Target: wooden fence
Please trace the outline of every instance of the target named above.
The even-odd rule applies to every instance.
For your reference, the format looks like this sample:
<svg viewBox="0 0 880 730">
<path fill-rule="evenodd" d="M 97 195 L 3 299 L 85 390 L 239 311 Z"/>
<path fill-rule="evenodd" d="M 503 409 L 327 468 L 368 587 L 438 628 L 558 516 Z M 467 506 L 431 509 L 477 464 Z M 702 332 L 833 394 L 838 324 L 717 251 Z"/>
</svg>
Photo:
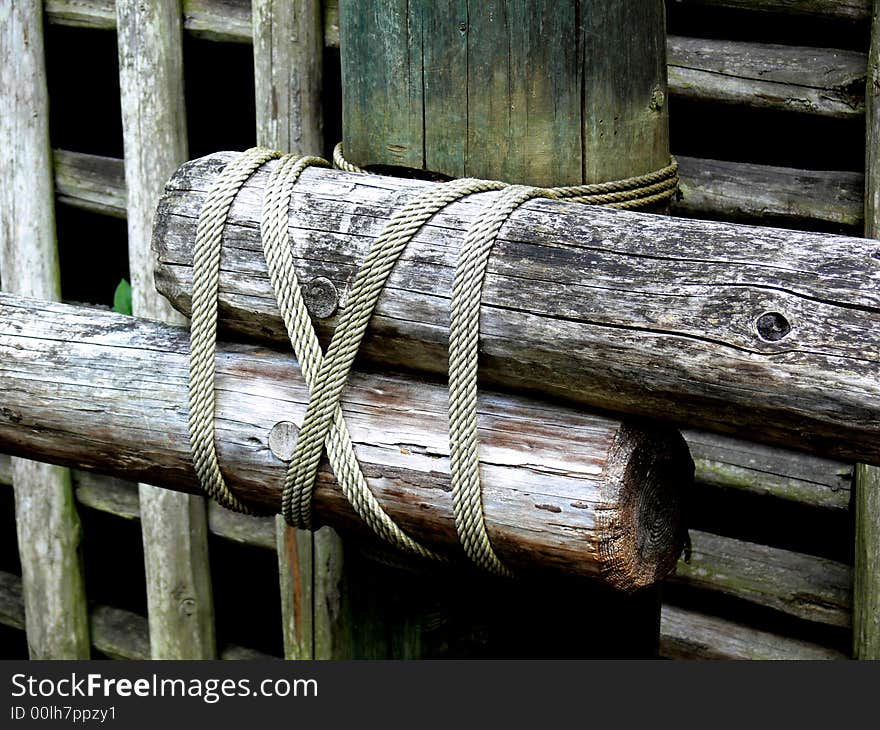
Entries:
<svg viewBox="0 0 880 730">
<path fill-rule="evenodd" d="M 695 462 L 700 529 L 691 529 L 692 549 L 665 591 L 661 628 L 661 654 L 675 658 L 837 658 L 880 655 L 876 624 L 880 610 L 879 494 L 875 470 L 751 444 L 731 438 L 687 432 Z M 338 48 L 337 5 L 334 0 L 255 1 L 237 0 L 163 0 L 145 4 L 121 0 L 48 0 L 42 7 L 47 23 L 118 31 L 125 161 L 48 147 L 47 131 L 35 137 L 18 157 L 16 180 L 44 177 L 56 203 L 127 220 L 136 312 L 163 319 L 173 316 L 151 288 L 147 244 L 153 203 L 165 178 L 186 155 L 181 68 L 182 32 L 223 43 L 250 43 L 256 29 L 260 38 L 297 37 L 294 44 L 258 43 L 254 49 L 258 141 L 302 152 L 321 146 L 321 47 Z M 72 586 L 28 616 L 28 636 L 33 656 L 86 656 L 88 644 L 113 657 L 249 657 L 256 653 L 239 647 L 216 645 L 206 547 L 207 533 L 278 553 L 285 656 L 306 658 L 340 656 L 339 643 L 332 638 L 336 583 L 330 566 L 341 547 L 332 532 L 300 536 L 273 519 L 242 516 L 202 500 L 75 471 L 58 475 L 53 495 L 35 493 L 34 521 L 19 521 L 20 541 L 46 540 L 59 555 L 69 554 L 77 542 L 78 506 L 141 522 L 145 539 L 150 619 L 106 606 L 86 607 L 77 560 L 54 560 L 53 574 L 27 573 L 34 558 L 22 550 L 23 570 L 32 595 L 53 595 L 48 586 Z M 869 46 L 835 49 L 671 35 L 667 41 L 672 132 L 678 100 L 846 121 L 867 118 L 868 176 L 849 170 L 816 170 L 681 156 L 682 194 L 673 211 L 679 215 L 803 229 L 876 235 L 880 126 L 874 113 L 879 29 L 875 19 Z M 708 6 L 761 17 L 781 11 L 799 19 L 852 23 L 853 33 L 867 28 L 873 15 L 869 0 L 788 0 L 779 3 L 751 0 L 688 0 L 676 3 L 678 14 Z M 797 524 L 787 545 L 769 538 L 759 516 L 765 512 L 777 519 L 804 520 L 802 530 L 856 522 L 856 560 L 848 544 L 815 551 L 815 541 L 799 540 Z M 18 576 L 0 572 L 0 622 L 23 629 L 25 605 L 32 600 Z M 738 529 L 718 528 L 705 516 L 733 504 L 751 518 Z M 17 500 L 29 489 L 8 457 L 0 456 L 0 485 L 15 485 Z M 45 215 L 39 244 L 21 237 L 19 246 L 44 246 L 42 257 L 51 260 L 55 220 Z M 41 47 L 32 43 L 34 88 L 46 90 Z M 73 645 L 60 646 L 50 639 L 59 621 L 72 622 Z M 59 528 L 48 535 L 41 521 L 49 513 Z M 4 268 L 3 287 L 22 287 Z M 45 92 L 30 101 L 45 115 Z M 326 611 L 303 612 L 299 598 Z M 21 12 L 38 14 L 40 3 L 33 0 Z M 829 540 L 840 540 L 840 530 L 829 529 Z M 39 37 L 41 25 L 32 21 L 31 31 Z"/>
</svg>

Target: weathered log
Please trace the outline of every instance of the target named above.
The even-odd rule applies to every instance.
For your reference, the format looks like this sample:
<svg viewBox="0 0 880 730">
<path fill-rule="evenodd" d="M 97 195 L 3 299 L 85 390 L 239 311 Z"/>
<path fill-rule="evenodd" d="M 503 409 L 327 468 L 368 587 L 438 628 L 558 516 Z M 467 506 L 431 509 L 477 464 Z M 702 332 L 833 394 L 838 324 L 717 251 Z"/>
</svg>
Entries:
<svg viewBox="0 0 880 730">
<path fill-rule="evenodd" d="M 880 295 L 880 252 L 873 259 L 860 239 L 621 212 L 550 201 L 532 201 L 513 213 L 494 249 L 483 294 L 481 371 L 484 382 L 533 390 L 606 409 L 643 415 L 828 456 L 880 463 Z M 450 206 L 421 230 L 395 268 L 372 320 L 361 352 L 371 360 L 446 374 L 447 327 L 452 276 L 462 232 L 494 194 L 484 194 Z M 292 197 L 290 231 L 299 276 L 307 285 L 320 276 L 329 279 L 343 303 L 353 273 L 392 212 L 426 183 L 312 168 L 303 174 Z M 270 164 L 251 179 L 237 198 L 226 232 L 220 289 L 221 325 L 249 336 L 287 341 L 266 272 L 259 236 L 260 202 Z M 220 153 L 187 164 L 174 175 L 159 206 L 154 243 L 159 255 L 156 285 L 180 310 L 188 312 L 194 227 L 206 192 L 232 153 Z M 335 320 L 317 319 L 320 330 L 328 334 Z"/>
<path fill-rule="evenodd" d="M 684 435 L 695 463 L 695 483 L 715 488 L 736 490 L 759 496 L 764 496 L 819 508 L 842 511 L 849 508 L 853 465 L 746 442 L 735 438 L 702 432 L 684 431 Z"/>
<path fill-rule="evenodd" d="M 558 3 L 550 1 L 412 4 L 404 0 L 363 0 L 340 4 L 340 35 L 343 84 L 343 139 L 347 158 L 356 164 L 399 165 L 458 177 L 471 176 L 537 185 L 570 185 L 599 182 L 644 174 L 668 165 L 668 117 L 666 99 L 665 18 L 663 0 L 607 0 L 597 3 Z"/>
<path fill-rule="evenodd" d="M 871 0 L 676 0 L 677 4 L 688 6 L 698 6 L 741 10 L 764 14 L 777 14 L 833 20 L 858 21 L 869 19 L 871 10 L 870 6 Z"/>
<path fill-rule="evenodd" d="M 828 559 L 699 531 L 691 530 L 689 534 L 692 542 L 690 561 L 680 560 L 670 582 L 739 599 L 808 621 L 842 627 L 851 626 L 851 601 L 852 571 L 848 566 Z"/>
<path fill-rule="evenodd" d="M 859 236 L 863 223 L 863 204 L 864 174 L 842 171 L 818 171 L 677 156 L 680 168 L 680 198 L 672 203 L 671 211 L 677 216 L 718 219 L 730 222 L 753 223 L 816 231 L 822 230 Z"/>
<path fill-rule="evenodd" d="M 633 588 L 652 583 L 669 572 L 680 549 L 679 497 L 692 475 L 692 463 L 679 433 L 662 427 L 619 422 L 518 397 L 484 393 L 480 408 L 484 504 L 490 535 L 500 556 L 518 571 L 540 566 L 578 575 L 599 576 L 616 587 Z M 93 310 L 1 296 L 0 305 L 0 379 L 6 392 L 0 412 L 0 449 L 186 491 L 199 492 L 189 454 L 187 420 L 188 335 L 185 329 Z M 367 481 L 390 515 L 418 539 L 444 550 L 457 546 L 449 491 L 446 419 L 448 395 L 444 386 L 388 375 L 353 375 L 342 405 Z M 244 345 L 226 345 L 218 358 L 217 446 L 230 485 L 248 504 L 277 511 L 285 464 L 270 451 L 268 437 L 277 422 L 301 420 L 308 395 L 292 356 Z M 363 529 L 326 467 L 321 473 L 315 499 L 317 519 L 336 526 Z"/>
<path fill-rule="evenodd" d="M 840 660 L 848 658 L 837 650 L 797 639 L 777 635 L 719 617 L 680 608 L 673 605 L 664 605 L 662 610 L 660 655 L 669 659 L 799 660 Z"/>
<path fill-rule="evenodd" d="M 864 114 L 864 82 L 866 71 L 866 55 L 855 51 L 674 36 L 668 36 L 668 67 L 670 93 L 681 98 L 793 111 L 834 118 L 852 118 Z"/>
</svg>

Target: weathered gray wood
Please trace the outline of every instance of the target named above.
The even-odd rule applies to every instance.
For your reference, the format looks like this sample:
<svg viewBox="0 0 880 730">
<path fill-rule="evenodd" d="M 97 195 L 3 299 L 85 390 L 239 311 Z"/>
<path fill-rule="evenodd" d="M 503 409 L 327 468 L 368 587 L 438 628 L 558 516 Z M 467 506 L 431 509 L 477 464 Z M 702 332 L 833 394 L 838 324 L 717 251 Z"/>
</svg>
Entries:
<svg viewBox="0 0 880 730">
<path fill-rule="evenodd" d="M 563 185 L 622 178 L 647 172 L 668 165 L 664 8 L 660 0 L 636 3 L 614 0 L 600 3 L 502 2 L 411 3 L 403 1 L 368 0 L 340 5 L 340 37 L 343 84 L 343 138 L 346 156 L 356 164 L 402 165 L 460 177 L 465 175 L 539 185 Z"/>
<path fill-rule="evenodd" d="M 95 605 L 89 617 L 93 647 L 112 659 L 145 660 L 150 658 L 149 637 L 147 619 L 129 611 L 102 605 Z M 0 623 L 19 629 L 24 629 L 24 605 L 22 597 L 21 578 L 12 574 L 0 571 Z M 253 650 L 233 645 L 226 645 L 221 652 L 221 658 L 229 660 L 248 659 L 270 659 L 275 658 Z"/>
<path fill-rule="evenodd" d="M 3 290 L 46 299 L 60 298 L 60 281 L 55 229 L 51 150 L 49 144 L 48 105 L 43 39 L 42 3 L 37 0 L 25 0 L 5 9 L 0 37 L 0 167 L 3 171 L 3 183 L 0 187 L 0 278 Z M 85 591 L 79 552 L 81 533 L 67 469 L 15 459 L 12 466 L 15 487 L 16 525 L 23 575 L 29 654 L 36 659 L 89 657 L 89 640 Z"/>
<path fill-rule="evenodd" d="M 860 236 L 864 220 L 863 209 L 864 176 L 860 173 L 841 171 L 817 171 L 677 156 L 680 169 L 680 198 L 672 203 L 671 209 L 674 215 L 811 230 L 824 229 Z"/>
<path fill-rule="evenodd" d="M 776 225 L 805 230 L 828 229 L 852 234 L 861 233 L 864 221 L 863 204 L 864 174 L 844 171 L 816 171 L 679 156 L 681 198 L 672 203 L 671 211 L 679 216 Z M 56 192 L 59 202 L 119 217 L 125 217 L 125 195 L 123 164 L 120 160 L 55 149 Z"/>
<path fill-rule="evenodd" d="M 859 464 L 857 468 L 857 476 L 855 486 L 855 565 L 853 591 L 853 620 L 854 634 L 853 655 L 859 659 L 880 659 L 880 523 L 880 469 Z"/>
<path fill-rule="evenodd" d="M 865 54 L 853 51 L 673 36 L 668 37 L 669 90 L 671 94 L 682 98 L 742 105 L 757 108 L 781 109 L 834 118 L 852 118 L 864 114 L 864 82 L 866 70 Z"/>
<path fill-rule="evenodd" d="M 119 218 L 126 218 L 126 196 L 124 162 L 115 158 L 73 152 L 57 149 L 54 152 L 54 177 L 56 200 L 62 203 L 94 212 Z"/>
<path fill-rule="evenodd" d="M 862 21 L 870 17 L 870 0 L 675 0 L 678 5 L 700 6 L 744 10 L 764 14 L 773 14 L 803 16 L 820 19 Z"/>
<path fill-rule="evenodd" d="M 320 2 L 316 0 L 256 0 L 252 3 L 257 143 L 270 148 L 298 154 L 321 154 L 323 150 L 322 80 L 323 43 Z M 286 659 L 315 659 L 315 636 L 320 619 L 316 612 L 319 606 L 326 603 L 326 596 L 317 592 L 321 583 L 314 572 L 317 564 L 331 565 L 330 561 L 317 557 L 313 532 L 292 530 L 279 515 L 276 519 L 276 547 L 278 555 L 283 639 Z"/>
<path fill-rule="evenodd" d="M 858 659 L 880 659 L 880 469 L 858 465 L 854 487 L 855 540 L 854 611 L 854 631 L 853 654 Z M 872 2 L 873 12 L 867 89 L 865 204 L 865 235 L 875 239 L 880 238 L 880 0 Z"/>
<path fill-rule="evenodd" d="M 689 530 L 692 546 L 690 563 L 680 560 L 670 582 L 720 593 L 773 609 L 787 615 L 809 621 L 849 628 L 852 618 L 851 610 L 852 572 L 849 566 L 826 559 L 694 530 Z"/>
<path fill-rule="evenodd" d="M 690 458 L 679 433 L 659 427 L 625 424 L 564 407 L 483 392 L 480 408 L 483 497 L 489 533 L 501 558 L 518 571 L 537 566 L 576 575 L 597 576 L 624 589 L 653 583 L 670 569 L 681 546 L 678 498 L 692 476 Z M 101 311 L 0 295 L 0 379 L 7 393 L 0 414 L 0 449 L 21 455 L 39 453 L 54 461 L 189 491 L 197 491 L 187 437 L 188 332 L 184 329 Z M 394 375 L 353 375 L 342 404 L 353 440 L 370 487 L 394 519 L 413 536 L 441 549 L 457 548 L 448 489 L 448 435 L 443 427 L 449 398 L 444 386 Z M 242 499 L 258 508 L 277 510 L 285 464 L 273 456 L 266 441 L 273 426 L 281 420 L 300 422 L 309 396 L 291 356 L 245 345 L 223 347 L 218 357 L 217 446 L 229 483 Z M 363 529 L 327 471 L 321 471 L 315 497 L 316 519 L 336 526 Z"/>
<path fill-rule="evenodd" d="M 739 490 L 751 494 L 832 510 L 848 510 L 850 501 L 850 491 L 854 465 L 746 442 L 735 438 L 702 432 L 684 431 L 695 465 L 695 483 L 718 488 Z"/>
<path fill-rule="evenodd" d="M 156 293 L 151 276 L 155 255 L 150 247 L 156 198 L 173 169 L 187 156 L 180 4 L 178 0 L 160 0 L 146 4 L 137 0 L 117 0 L 116 5 L 127 207 L 129 264 L 132 292 L 132 310 L 134 315 L 178 323 L 186 321 Z M 216 654 L 213 604 L 208 557 L 206 509 L 203 499 L 144 484 L 139 488 L 140 508 L 147 582 L 148 613 L 153 657 L 159 659 L 214 658 Z"/>
<path fill-rule="evenodd" d="M 76 498 L 79 504 L 127 520 L 140 520 L 140 509 L 137 484 L 121 479 L 79 470 L 72 470 L 72 481 Z M 274 517 L 257 516 L 233 512 L 212 501 L 208 503 L 208 526 L 211 533 L 230 541 L 270 550 L 276 550 Z M 12 474 L 10 457 L 0 454 L 0 486 L 11 486 Z"/>
<path fill-rule="evenodd" d="M 787 660 L 835 660 L 846 659 L 845 655 L 834 649 L 796 639 L 776 635 L 722 618 L 684 609 L 666 603 L 662 610 L 660 655 L 669 659 Z"/>
<path fill-rule="evenodd" d="M 513 213 L 494 249 L 483 294 L 481 374 L 486 382 L 522 387 L 616 411 L 631 412 L 840 459 L 880 461 L 880 253 L 873 259 L 860 239 L 621 212 L 549 201 L 532 201 Z M 462 232 L 494 194 L 484 194 L 448 207 L 419 232 L 393 272 L 361 349 L 365 358 L 445 374 L 448 309 L 454 263 Z M 356 265 L 395 209 L 428 183 L 310 168 L 302 175 L 292 198 L 290 232 L 298 273 L 305 283 L 319 276 L 330 278 L 344 301 Z M 263 262 L 258 227 L 262 189 L 272 162 L 251 179 L 237 198 L 227 230 L 220 295 L 222 324 L 250 336 L 286 340 Z M 154 244 L 159 252 L 157 286 L 178 308 L 188 311 L 193 233 L 205 192 L 231 154 L 222 153 L 188 163 L 173 178 L 161 203 Z M 316 322 L 325 334 L 333 326 L 333 318 Z"/>
</svg>

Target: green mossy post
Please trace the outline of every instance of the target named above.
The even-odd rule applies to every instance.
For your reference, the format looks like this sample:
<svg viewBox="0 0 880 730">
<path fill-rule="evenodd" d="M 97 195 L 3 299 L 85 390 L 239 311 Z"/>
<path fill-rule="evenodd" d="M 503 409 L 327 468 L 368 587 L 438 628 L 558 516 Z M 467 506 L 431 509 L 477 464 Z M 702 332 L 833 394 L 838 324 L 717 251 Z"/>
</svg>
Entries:
<svg viewBox="0 0 880 730">
<path fill-rule="evenodd" d="M 425 0 L 341 0 L 339 25 L 343 92 L 343 148 L 353 164 L 413 168 L 452 177 L 472 176 L 542 186 L 603 182 L 647 173 L 667 165 L 669 157 L 664 1 L 497 0 L 436 3 Z M 451 655 L 512 656 L 654 656 L 659 644 L 659 591 L 651 589 L 633 598 L 602 592 L 580 582 L 502 585 L 491 579 L 427 576 L 405 573 L 390 581 L 383 566 L 372 586 L 389 622 L 389 651 L 396 657 Z M 606 637 L 585 637 L 574 643 L 552 634 L 564 614 L 593 617 L 611 630 Z"/>
<path fill-rule="evenodd" d="M 634 3 L 623 0 L 578 1 L 524 0 L 436 3 L 424 0 L 367 0 L 340 3 L 340 36 L 343 82 L 343 141 L 347 159 L 358 165 L 392 165 L 428 170 L 454 177 L 471 176 L 544 186 L 600 182 L 649 172 L 668 164 L 668 124 L 666 98 L 665 18 L 663 0 Z"/>
</svg>

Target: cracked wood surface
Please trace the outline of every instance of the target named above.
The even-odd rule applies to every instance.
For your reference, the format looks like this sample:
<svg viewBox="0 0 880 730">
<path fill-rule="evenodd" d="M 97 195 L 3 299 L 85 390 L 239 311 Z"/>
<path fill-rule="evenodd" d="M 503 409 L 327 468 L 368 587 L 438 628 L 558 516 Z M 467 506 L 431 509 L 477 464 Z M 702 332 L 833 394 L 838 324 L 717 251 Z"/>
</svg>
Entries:
<svg viewBox="0 0 880 730">
<path fill-rule="evenodd" d="M 638 414 L 839 459 L 880 463 L 880 255 L 859 239 L 613 211 L 551 201 L 531 201 L 512 214 L 494 249 L 483 293 L 480 373 L 485 383 L 526 389 L 613 411 Z M 445 375 L 450 291 L 455 258 L 465 228 L 495 193 L 489 193 L 449 206 L 422 229 L 399 261 L 378 304 L 361 351 L 365 359 Z M 292 196 L 290 234 L 298 272 L 304 284 L 323 276 L 333 282 L 343 305 L 354 270 L 394 210 L 426 183 L 312 168 L 304 173 Z M 260 201 L 270 162 L 239 193 L 226 229 L 220 288 L 221 327 L 253 337 L 286 341 L 262 255 L 259 235 Z M 159 207 L 154 245 L 158 251 L 157 286 L 180 310 L 188 311 L 194 229 L 207 189 L 233 153 L 218 153 L 184 165 L 170 181 Z M 333 329 L 333 317 L 315 322 L 325 336 Z"/>
<path fill-rule="evenodd" d="M 692 476 L 692 463 L 679 433 L 645 424 L 627 424 L 517 397 L 485 392 L 480 403 L 481 463 L 488 530 L 500 556 L 515 569 L 553 568 L 569 574 L 594 576 L 625 589 L 650 584 L 667 574 L 681 547 L 679 498 Z M 0 448 L 12 454 L 40 455 L 55 462 L 198 493 L 189 452 L 187 423 L 188 333 L 184 329 L 100 311 L 1 296 L 0 307 L 0 378 L 6 393 L 0 412 Z M 391 516 L 417 538 L 446 551 L 457 547 L 449 492 L 446 414 L 448 395 L 444 386 L 388 375 L 353 375 L 342 405 L 367 481 Z M 218 356 L 217 446 L 230 485 L 249 504 L 277 511 L 285 466 L 268 448 L 268 434 L 279 420 L 299 421 L 308 397 L 292 356 L 246 345 L 226 345 Z M 341 527 L 361 527 L 325 466 L 319 478 L 314 507 L 319 520 Z"/>
</svg>

